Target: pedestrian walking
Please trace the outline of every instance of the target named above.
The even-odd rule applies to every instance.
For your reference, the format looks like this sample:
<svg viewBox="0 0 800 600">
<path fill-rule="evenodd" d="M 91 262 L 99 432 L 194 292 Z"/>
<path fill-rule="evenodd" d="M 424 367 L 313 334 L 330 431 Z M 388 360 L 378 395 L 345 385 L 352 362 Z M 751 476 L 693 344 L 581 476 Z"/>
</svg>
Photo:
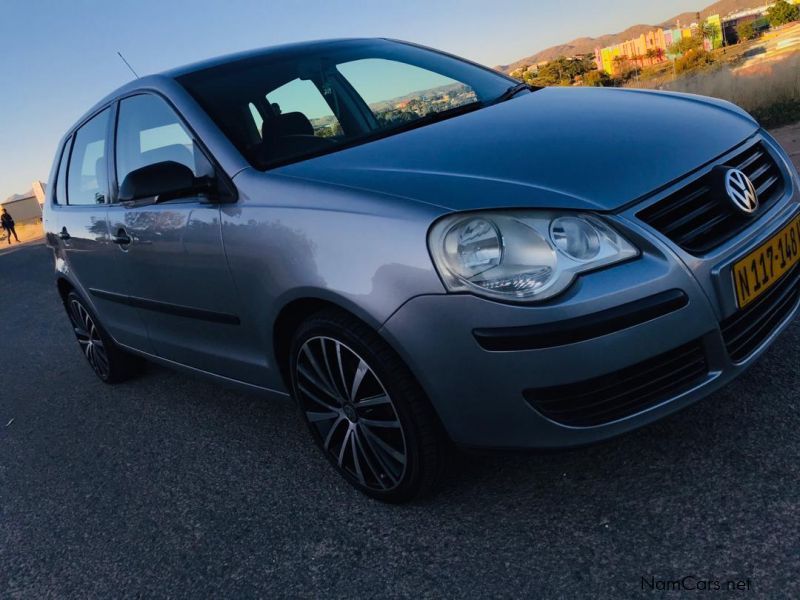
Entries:
<svg viewBox="0 0 800 600">
<path fill-rule="evenodd" d="M 2 215 L 0 215 L 0 223 L 2 227 L 6 232 L 8 240 L 8 244 L 11 244 L 11 237 L 13 233 L 13 235 L 17 242 L 21 242 L 20 241 L 17 234 L 15 230 L 15 223 L 13 219 L 4 207 L 2 210 Z"/>
</svg>

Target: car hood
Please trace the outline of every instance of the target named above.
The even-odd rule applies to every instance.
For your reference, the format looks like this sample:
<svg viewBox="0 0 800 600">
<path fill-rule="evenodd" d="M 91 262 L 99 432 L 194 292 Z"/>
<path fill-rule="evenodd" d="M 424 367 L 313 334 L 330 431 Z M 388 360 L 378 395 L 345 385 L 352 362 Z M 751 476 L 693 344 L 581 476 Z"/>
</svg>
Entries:
<svg viewBox="0 0 800 600">
<path fill-rule="evenodd" d="M 273 173 L 410 198 L 453 210 L 532 207 L 614 210 L 690 173 L 756 133 L 759 125 L 743 111 L 729 103 L 695 96 L 644 91 L 591 88 L 547 88 L 497 105 L 349 149 L 282 167 Z"/>
</svg>

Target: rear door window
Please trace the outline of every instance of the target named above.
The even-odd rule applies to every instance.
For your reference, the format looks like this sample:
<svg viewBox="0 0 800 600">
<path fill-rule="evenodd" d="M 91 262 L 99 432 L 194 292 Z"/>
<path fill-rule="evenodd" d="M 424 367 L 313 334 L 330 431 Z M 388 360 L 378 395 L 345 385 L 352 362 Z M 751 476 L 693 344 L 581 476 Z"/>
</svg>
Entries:
<svg viewBox="0 0 800 600">
<path fill-rule="evenodd" d="M 67 201 L 69 205 L 90 205 L 105 204 L 108 198 L 107 149 L 106 139 L 110 115 L 110 109 L 105 109 L 81 127 L 74 136 L 74 143 L 70 158 L 67 179 Z"/>
</svg>

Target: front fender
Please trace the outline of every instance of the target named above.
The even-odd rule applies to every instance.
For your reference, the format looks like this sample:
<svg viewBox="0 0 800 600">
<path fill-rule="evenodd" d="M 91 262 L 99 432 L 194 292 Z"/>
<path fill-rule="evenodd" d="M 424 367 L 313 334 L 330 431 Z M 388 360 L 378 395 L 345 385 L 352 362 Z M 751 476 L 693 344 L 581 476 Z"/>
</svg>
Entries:
<svg viewBox="0 0 800 600">
<path fill-rule="evenodd" d="M 344 308 L 377 330 L 407 299 L 424 294 L 443 294 L 445 290 L 428 254 L 427 234 L 430 224 L 445 211 L 440 208 L 399 198 L 262 173 L 249 168 L 234 179 L 239 191 L 238 203 L 221 206 L 221 224 L 225 250 L 241 304 L 239 308 L 243 326 L 256 334 L 251 338 L 268 356 L 269 370 L 275 373 L 275 361 L 270 352 L 274 323 L 282 308 L 298 299 L 319 299 Z"/>
</svg>

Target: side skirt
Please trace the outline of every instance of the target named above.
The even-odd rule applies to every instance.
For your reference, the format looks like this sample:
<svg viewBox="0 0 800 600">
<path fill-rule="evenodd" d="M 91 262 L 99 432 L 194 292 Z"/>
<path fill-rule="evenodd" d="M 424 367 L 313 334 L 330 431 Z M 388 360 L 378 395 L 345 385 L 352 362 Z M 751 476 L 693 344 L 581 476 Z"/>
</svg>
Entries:
<svg viewBox="0 0 800 600">
<path fill-rule="evenodd" d="M 128 352 L 141 356 L 149 361 L 159 364 L 165 367 L 195 375 L 215 382 L 230 388 L 266 396 L 283 399 L 290 398 L 290 394 L 285 391 L 277 390 L 256 385 L 226 377 L 157 356 L 119 343 L 115 341 L 118 346 Z"/>
</svg>

